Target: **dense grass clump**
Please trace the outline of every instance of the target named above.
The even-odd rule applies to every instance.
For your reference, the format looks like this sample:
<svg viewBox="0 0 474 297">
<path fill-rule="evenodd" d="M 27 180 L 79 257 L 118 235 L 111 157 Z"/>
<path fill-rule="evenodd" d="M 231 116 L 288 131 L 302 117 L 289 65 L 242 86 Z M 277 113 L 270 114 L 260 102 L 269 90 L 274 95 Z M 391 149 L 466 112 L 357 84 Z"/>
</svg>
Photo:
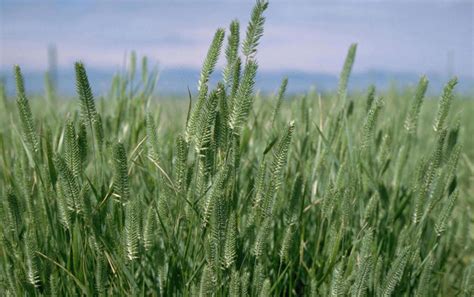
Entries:
<svg viewBox="0 0 474 297">
<path fill-rule="evenodd" d="M 236 20 L 231 23 L 225 50 L 225 29 L 218 29 L 203 64 L 196 95 L 190 94 L 191 106 L 184 100 L 155 102 L 153 93 L 157 72 L 149 72 L 146 59 L 142 62 L 141 77 L 137 78 L 136 56 L 132 55 L 129 73 L 115 77 L 110 91 L 105 98 L 95 98 L 83 63 L 75 64 L 78 98 L 72 102 L 58 100 L 50 88 L 46 97 L 29 101 L 19 66 L 14 69 L 18 89 L 16 103 L 6 99 L 1 85 L 0 172 L 0 290 L 3 296 L 130 295 L 175 296 L 300 296 L 472 296 L 474 292 L 474 270 L 470 207 L 472 203 L 472 145 L 466 136 L 474 128 L 451 109 L 472 109 L 472 103 L 455 98 L 455 77 L 447 83 L 439 101 L 425 97 L 429 79 L 422 77 L 416 89 L 377 91 L 373 85 L 365 93 L 348 93 L 347 88 L 356 53 L 356 45 L 350 46 L 337 92 L 326 94 L 311 92 L 285 100 L 288 79 L 284 79 L 275 96 L 256 96 L 257 46 L 263 34 L 265 2 L 258 1 L 253 11 L 242 44 L 239 37 L 240 27 Z M 209 80 L 221 52 L 226 53 L 221 82 L 212 85 Z"/>
</svg>

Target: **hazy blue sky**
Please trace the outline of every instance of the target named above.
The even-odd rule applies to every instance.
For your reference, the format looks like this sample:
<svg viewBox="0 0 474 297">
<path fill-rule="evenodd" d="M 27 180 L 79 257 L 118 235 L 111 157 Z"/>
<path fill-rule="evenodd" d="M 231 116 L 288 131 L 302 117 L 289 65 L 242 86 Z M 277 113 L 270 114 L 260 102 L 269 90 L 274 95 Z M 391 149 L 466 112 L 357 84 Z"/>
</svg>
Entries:
<svg viewBox="0 0 474 297">
<path fill-rule="evenodd" d="M 267 22 L 258 57 L 260 68 L 264 70 L 276 70 L 289 69 L 336 74 L 340 69 L 348 46 L 353 42 L 359 43 L 355 72 L 377 69 L 423 73 L 444 73 L 448 67 L 448 53 L 452 53 L 454 63 L 453 68 L 455 74 L 474 77 L 474 1 L 288 1 L 270 1 L 270 6 L 266 14 Z M 51 43 L 57 44 L 60 67 L 72 67 L 73 62 L 80 59 L 90 66 L 110 68 L 122 65 L 124 53 L 134 50 L 159 62 L 162 67 L 200 67 L 215 29 L 219 27 L 227 27 L 231 19 L 238 18 L 241 22 L 242 37 L 254 1 L 17 1 L 0 0 L 0 67 L 5 69 L 16 63 L 21 64 L 25 70 L 46 69 L 46 46 Z"/>
</svg>

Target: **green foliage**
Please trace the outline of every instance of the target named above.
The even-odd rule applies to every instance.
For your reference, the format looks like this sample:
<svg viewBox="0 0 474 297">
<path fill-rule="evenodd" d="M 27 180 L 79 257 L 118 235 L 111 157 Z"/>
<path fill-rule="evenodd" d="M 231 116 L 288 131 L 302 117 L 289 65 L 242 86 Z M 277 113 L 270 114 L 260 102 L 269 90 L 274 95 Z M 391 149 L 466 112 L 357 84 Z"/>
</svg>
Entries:
<svg viewBox="0 0 474 297">
<path fill-rule="evenodd" d="M 122 143 L 118 143 L 114 145 L 113 151 L 114 173 L 114 193 L 118 199 L 124 203 L 128 201 L 130 197 L 127 158 L 125 148 Z"/>
<path fill-rule="evenodd" d="M 382 288 L 381 296 L 391 296 L 393 293 L 396 287 L 401 280 L 406 266 L 411 253 L 410 247 L 409 249 L 408 247 L 403 249 L 400 253 L 395 259 L 389 271 L 385 278 Z"/>
<path fill-rule="evenodd" d="M 341 262 L 335 266 L 332 276 L 332 278 L 330 286 L 330 296 L 333 297 L 345 296 L 344 280 L 343 273 L 344 275 L 343 267 L 343 263 Z"/>
<path fill-rule="evenodd" d="M 416 297 L 428 296 L 429 289 L 431 276 L 434 264 L 433 258 L 430 254 L 427 258 L 420 276 L 418 287 L 416 293 Z"/>
<path fill-rule="evenodd" d="M 126 206 L 126 214 L 124 236 L 125 234 L 125 253 L 128 260 L 133 260 L 138 257 L 139 239 L 139 231 L 140 209 L 139 200 L 135 197 L 129 201 Z"/>
<path fill-rule="evenodd" d="M 370 85 L 368 89 L 366 101 L 366 108 L 367 112 L 369 111 L 375 99 L 375 95 L 376 89 L 374 85 Z"/>
<path fill-rule="evenodd" d="M 224 263 L 223 263 L 225 268 L 227 268 L 231 267 L 234 263 L 236 259 L 237 255 L 237 235 L 238 237 L 237 224 L 235 214 L 232 214 L 229 219 L 227 229 L 225 243 Z"/>
<path fill-rule="evenodd" d="M 232 82 L 234 74 L 234 68 L 238 65 L 236 65 L 238 57 L 239 44 L 240 40 L 240 26 L 239 21 L 235 20 L 230 23 L 230 34 L 228 38 L 227 45 L 225 52 L 226 60 L 227 64 L 223 71 L 223 80 L 226 85 L 228 85 Z"/>
<path fill-rule="evenodd" d="M 369 110 L 365 121 L 362 128 L 363 130 L 363 136 L 361 146 L 362 150 L 364 150 L 368 148 L 368 147 L 372 145 L 374 138 L 376 123 L 379 113 L 383 105 L 383 99 L 381 98 L 377 98 Z"/>
<path fill-rule="evenodd" d="M 443 93 L 440 99 L 439 104 L 437 116 L 435 120 L 434 126 L 433 126 L 435 131 L 440 131 L 445 128 L 445 122 L 448 115 L 451 104 L 454 97 L 453 90 L 456 85 L 457 85 L 458 81 L 456 77 L 454 77 L 447 83 L 443 91 Z"/>
<path fill-rule="evenodd" d="M 215 34 L 214 37 L 203 64 L 198 85 L 198 97 L 197 102 L 192 109 L 189 117 L 189 121 L 187 122 L 186 137 L 188 141 L 193 137 L 198 124 L 199 119 L 201 112 L 205 105 L 208 88 L 208 83 L 210 76 L 214 70 L 220 53 L 225 32 L 224 29 L 218 29 Z"/>
<path fill-rule="evenodd" d="M 146 134 L 147 140 L 146 140 L 148 152 L 148 158 L 155 162 L 158 162 L 160 158 L 159 157 L 159 149 L 157 131 L 155 123 L 153 117 L 150 113 L 147 113 L 146 124 Z"/>
<path fill-rule="evenodd" d="M 337 91 L 338 96 L 341 100 L 345 100 L 347 95 L 347 88 L 350 76 L 355 59 L 355 57 L 357 49 L 357 44 L 352 44 L 349 49 L 342 69 L 339 80 L 338 89 L 338 93 Z"/>
<path fill-rule="evenodd" d="M 210 76 L 214 70 L 221 50 L 223 39 L 224 41 L 225 29 L 218 29 L 215 34 L 212 42 L 203 65 L 199 81 L 198 87 L 199 91 L 203 85 L 208 83 Z"/>
<path fill-rule="evenodd" d="M 75 62 L 76 80 L 76 85 L 77 91 L 81 105 L 81 111 L 82 121 L 91 125 L 91 127 L 97 116 L 97 113 L 93 96 L 85 68 L 83 63 L 79 62 Z"/>
<path fill-rule="evenodd" d="M 43 95 L 27 101 L 20 69 L 16 66 L 17 106 L 4 97 L 0 120 L 0 266 L 0 292 L 7 296 L 304 296 L 472 296 L 474 277 L 471 209 L 473 160 L 471 135 L 474 127 L 467 114 L 474 104 L 454 92 L 455 79 L 448 83 L 438 104 L 427 92 L 428 80 L 422 76 L 416 89 L 385 90 L 371 87 L 364 93 L 348 92 L 348 82 L 355 55 L 355 44 L 349 50 L 337 92 L 296 96 L 292 93 L 282 105 L 288 82 L 284 78 L 276 97 L 263 93 L 255 94 L 257 65 L 254 54 L 262 34 L 266 2 L 258 1 L 252 13 L 244 42 L 240 44 L 238 21 L 231 22 L 225 53 L 225 61 L 221 79 L 214 84 L 209 82 L 224 42 L 224 30 L 218 29 L 204 62 L 197 91 L 189 93 L 198 99 L 188 112 L 188 98 L 154 100 L 156 72 L 150 69 L 147 60 L 132 53 L 128 71 L 115 77 L 109 94 L 95 102 L 83 63 L 76 63 L 76 80 L 79 101 L 61 100 L 56 93 L 54 109 Z"/>
<path fill-rule="evenodd" d="M 232 107 L 229 118 L 229 126 L 234 134 L 240 135 L 240 131 L 243 124 L 247 118 L 253 103 L 253 92 L 255 81 L 255 77 L 257 72 L 258 64 L 250 59 L 247 63 L 244 69 L 243 76 L 241 79 Z"/>
<path fill-rule="evenodd" d="M 370 278 L 370 276 L 373 270 L 373 256 L 372 249 L 373 235 L 373 231 L 369 229 L 363 239 L 362 244 L 361 250 L 359 254 L 356 273 L 356 277 L 354 285 L 353 284 L 351 295 L 354 296 L 366 296 Z"/>
<path fill-rule="evenodd" d="M 31 153 L 35 153 L 39 150 L 39 146 L 38 137 L 35 130 L 35 126 L 29 102 L 26 96 L 24 84 L 24 80 L 20 68 L 17 64 L 14 69 L 17 91 L 17 106 L 21 124 L 24 139 Z"/>
<path fill-rule="evenodd" d="M 288 78 L 284 78 L 280 86 L 276 100 L 274 111 L 273 110 L 272 122 L 275 122 L 276 118 L 281 107 L 282 102 L 285 94 L 288 82 Z"/>
<path fill-rule="evenodd" d="M 456 191 L 450 195 L 449 199 L 443 206 L 436 223 L 435 225 L 435 229 L 438 236 L 439 236 L 446 230 L 446 226 L 449 218 L 450 217 L 457 198 L 458 196 L 458 192 Z"/>
<path fill-rule="evenodd" d="M 262 297 L 269 297 L 271 296 L 270 292 L 271 286 L 270 280 L 269 279 L 265 279 L 265 281 L 263 283 L 259 296 Z"/>
<path fill-rule="evenodd" d="M 244 56 L 248 59 L 252 58 L 256 54 L 257 48 L 260 39 L 263 35 L 265 19 L 263 15 L 268 6 L 268 2 L 264 0 L 257 0 L 255 5 L 252 11 L 250 20 L 247 28 L 246 35 L 242 45 L 242 52 Z"/>
<path fill-rule="evenodd" d="M 6 89 L 6 85 L 4 79 L 0 79 L 0 101 L 5 111 L 8 107 L 7 98 Z"/>
<path fill-rule="evenodd" d="M 240 294 L 240 277 L 238 272 L 237 271 L 233 271 L 231 277 L 229 288 L 229 296 L 234 297 L 242 296 Z"/>
<path fill-rule="evenodd" d="M 282 177 L 283 169 L 286 164 L 290 147 L 292 136 L 295 128 L 295 124 L 293 120 L 289 124 L 287 129 L 274 150 L 273 156 L 273 160 L 270 168 L 271 176 L 270 180 L 271 186 L 271 191 L 277 191 L 280 186 L 281 186 L 282 182 Z"/>
<path fill-rule="evenodd" d="M 202 228 L 206 227 L 215 208 L 217 200 L 222 199 L 222 193 L 225 187 L 224 187 L 227 177 L 229 173 L 229 169 L 226 165 L 226 167 L 222 168 L 216 176 L 213 184 L 207 195 L 203 199 L 204 201 L 202 207 Z"/>
<path fill-rule="evenodd" d="M 424 76 L 421 77 L 416 89 L 415 94 L 405 121 L 405 128 L 409 133 L 413 133 L 417 131 L 418 120 L 421 108 L 426 91 L 428 86 L 428 79 Z"/>
<path fill-rule="evenodd" d="M 40 287 L 40 282 L 36 251 L 37 253 L 37 245 L 34 230 L 31 226 L 27 233 L 25 243 L 25 254 L 27 270 L 26 274 L 28 282 L 32 285 L 36 287 Z"/>
<path fill-rule="evenodd" d="M 89 125 L 91 131 L 94 131 L 94 141 L 96 142 L 100 149 L 102 146 L 104 136 L 103 133 L 102 121 L 100 116 L 97 112 L 92 92 L 85 68 L 84 64 L 81 62 L 75 62 L 76 82 L 76 87 L 80 102 L 81 110 L 81 117 L 83 125 Z"/>
<path fill-rule="evenodd" d="M 62 157 L 58 156 L 57 155 L 55 164 L 59 174 L 59 178 L 58 181 L 61 189 L 61 193 L 65 200 L 66 201 L 67 211 L 74 212 L 79 212 L 80 210 L 79 197 L 80 189 L 75 178 L 73 173 L 67 165 L 65 161 Z"/>
<path fill-rule="evenodd" d="M 205 296 L 211 296 L 213 291 L 212 277 L 212 273 L 213 273 L 211 269 L 208 265 L 206 265 L 203 270 L 200 283 L 200 290 L 199 295 L 200 297 Z"/>
<path fill-rule="evenodd" d="M 81 150 L 79 146 L 78 138 L 76 134 L 74 125 L 70 120 L 66 124 L 64 136 L 65 142 L 65 160 L 68 167 L 72 172 L 72 173 L 77 179 L 81 173 L 82 169 Z M 80 144 L 83 146 L 85 144 Z M 84 151 L 84 147 L 82 150 Z"/>
</svg>

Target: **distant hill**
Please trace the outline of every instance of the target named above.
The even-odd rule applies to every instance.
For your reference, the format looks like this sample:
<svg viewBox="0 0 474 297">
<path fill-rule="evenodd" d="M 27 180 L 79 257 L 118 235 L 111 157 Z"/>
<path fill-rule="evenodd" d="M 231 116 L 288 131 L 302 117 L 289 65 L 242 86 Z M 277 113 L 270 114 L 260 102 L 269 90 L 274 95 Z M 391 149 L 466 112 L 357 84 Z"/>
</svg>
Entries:
<svg viewBox="0 0 474 297">
<path fill-rule="evenodd" d="M 315 72 L 305 72 L 297 70 L 282 70 L 280 71 L 259 71 L 257 78 L 257 88 L 264 92 L 272 92 L 277 89 L 283 77 L 287 76 L 289 80 L 288 92 L 293 93 L 307 92 L 313 86 L 319 91 L 328 91 L 336 88 L 338 80 L 337 75 Z M 402 72 L 395 72 L 380 70 L 371 70 L 371 71 L 355 73 L 350 78 L 349 86 L 351 90 L 365 90 L 370 84 L 374 84 L 380 89 L 385 89 L 393 84 L 398 87 L 414 86 L 422 74 Z M 186 94 L 188 85 L 192 92 L 196 89 L 199 73 L 199 69 L 183 68 L 163 68 L 160 72 L 157 90 L 159 94 Z M 111 69 L 96 69 L 89 67 L 87 69 L 93 90 L 96 95 L 105 94 L 110 86 L 112 75 L 118 71 Z M 59 93 L 63 95 L 74 95 L 75 87 L 73 67 L 69 69 L 61 69 L 58 73 L 58 79 Z M 29 93 L 41 93 L 44 89 L 44 73 L 39 71 L 24 71 L 26 88 Z M 429 93 L 436 94 L 440 92 L 448 77 L 432 74 L 427 74 L 430 81 Z M 467 77 L 459 77 L 458 91 L 463 93 L 474 92 L 474 79 Z M 0 75 L 6 81 L 8 94 L 13 95 L 15 88 L 12 72 L 2 68 Z M 220 70 L 213 75 L 214 82 L 219 78 Z"/>
</svg>

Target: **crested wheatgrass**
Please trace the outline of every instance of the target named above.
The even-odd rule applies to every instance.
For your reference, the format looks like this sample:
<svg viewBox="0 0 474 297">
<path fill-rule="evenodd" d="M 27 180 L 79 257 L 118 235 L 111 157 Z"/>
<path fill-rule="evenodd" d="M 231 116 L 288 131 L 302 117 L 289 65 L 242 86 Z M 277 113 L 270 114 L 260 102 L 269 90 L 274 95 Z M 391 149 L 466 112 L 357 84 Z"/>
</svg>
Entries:
<svg viewBox="0 0 474 297">
<path fill-rule="evenodd" d="M 290 93 L 291 82 L 284 77 L 274 96 L 257 94 L 258 44 L 264 40 L 264 25 L 268 2 L 257 0 L 245 31 L 235 19 L 227 31 L 219 28 L 212 39 L 195 89 L 189 91 L 190 102 L 178 99 L 155 101 L 154 92 L 158 72 L 133 52 L 127 71 L 114 77 L 110 90 L 103 98 L 95 101 L 84 63 L 75 63 L 77 95 L 75 100 L 60 100 L 54 84 L 47 78 L 45 96 L 28 96 L 20 67 L 14 66 L 17 87 L 16 102 L 7 97 L 4 84 L 0 82 L 0 220 L 0 291 L 6 296 L 106 296 L 414 296 L 472 296 L 474 277 L 471 208 L 473 161 L 472 144 L 467 136 L 472 129 L 472 121 L 467 121 L 456 111 L 472 109 L 472 102 L 458 99 L 455 78 L 448 82 L 439 100 L 430 95 L 428 77 L 421 77 L 416 88 L 385 91 L 372 86 L 364 92 L 350 92 L 349 82 L 356 55 L 356 43 L 350 46 L 336 91 L 319 94 L 311 91 L 302 96 Z M 221 53 L 224 59 L 221 77 L 215 84 L 211 76 L 216 70 Z"/>
</svg>

